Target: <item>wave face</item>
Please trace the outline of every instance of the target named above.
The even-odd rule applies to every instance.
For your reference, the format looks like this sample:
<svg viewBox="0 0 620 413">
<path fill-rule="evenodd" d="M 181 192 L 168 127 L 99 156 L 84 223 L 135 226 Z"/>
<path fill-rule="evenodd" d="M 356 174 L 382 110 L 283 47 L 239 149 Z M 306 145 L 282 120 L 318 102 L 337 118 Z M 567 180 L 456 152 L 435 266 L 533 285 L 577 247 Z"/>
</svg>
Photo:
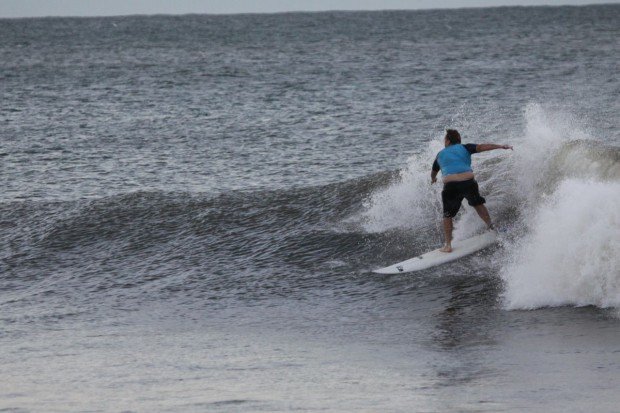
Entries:
<svg viewBox="0 0 620 413">
<path fill-rule="evenodd" d="M 30 302 L 45 293 L 48 297 L 67 298 L 81 302 L 97 302 L 106 297 L 116 300 L 123 296 L 128 307 L 173 296 L 196 302 L 232 298 L 246 301 L 276 296 L 302 296 L 314 289 L 331 289 L 350 278 L 350 273 L 365 268 L 384 236 L 371 237 L 342 223 L 345 218 L 360 207 L 365 196 L 391 179 L 392 173 L 382 173 L 364 178 L 331 185 L 279 191 L 238 191 L 216 196 L 189 193 L 143 192 L 72 202 L 34 202 L 3 204 L 0 212 L 6 224 L 2 239 L 2 281 L 11 287 L 11 292 L 3 296 L 4 302 Z"/>
</svg>

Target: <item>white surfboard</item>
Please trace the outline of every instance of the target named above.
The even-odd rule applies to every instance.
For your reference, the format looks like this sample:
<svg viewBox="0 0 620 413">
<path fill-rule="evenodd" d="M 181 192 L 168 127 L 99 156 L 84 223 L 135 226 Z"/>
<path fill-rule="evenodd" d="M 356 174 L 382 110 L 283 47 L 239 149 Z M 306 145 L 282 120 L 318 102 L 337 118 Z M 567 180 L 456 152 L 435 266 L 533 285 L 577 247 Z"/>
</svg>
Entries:
<svg viewBox="0 0 620 413">
<path fill-rule="evenodd" d="M 442 252 L 438 249 L 393 265 L 375 270 L 372 272 L 382 274 L 396 274 L 422 270 L 442 264 L 447 263 L 471 254 L 491 245 L 497 241 L 497 233 L 494 231 L 486 231 L 485 233 L 460 241 L 452 241 L 452 253 L 446 253 Z"/>
</svg>

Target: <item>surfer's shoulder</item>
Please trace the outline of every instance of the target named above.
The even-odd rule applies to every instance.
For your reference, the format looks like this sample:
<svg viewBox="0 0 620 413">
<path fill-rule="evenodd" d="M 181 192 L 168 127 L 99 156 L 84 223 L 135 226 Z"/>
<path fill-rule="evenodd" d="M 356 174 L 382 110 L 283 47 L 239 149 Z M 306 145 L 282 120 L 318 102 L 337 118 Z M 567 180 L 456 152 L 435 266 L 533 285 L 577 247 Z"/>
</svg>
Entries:
<svg viewBox="0 0 620 413">
<path fill-rule="evenodd" d="M 477 148 L 478 144 L 472 143 L 468 143 L 463 145 L 467 151 L 471 154 L 473 154 L 477 152 Z"/>
</svg>

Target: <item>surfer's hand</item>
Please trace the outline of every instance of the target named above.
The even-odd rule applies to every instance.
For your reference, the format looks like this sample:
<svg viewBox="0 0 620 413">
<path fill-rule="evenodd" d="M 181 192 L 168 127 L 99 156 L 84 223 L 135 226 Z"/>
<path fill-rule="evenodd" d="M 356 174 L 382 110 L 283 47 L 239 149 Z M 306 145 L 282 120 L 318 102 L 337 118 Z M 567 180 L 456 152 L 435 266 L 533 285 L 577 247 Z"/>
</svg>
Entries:
<svg viewBox="0 0 620 413">
<path fill-rule="evenodd" d="M 501 148 L 504 149 L 509 150 L 507 149 L 513 150 L 513 147 L 510 145 L 502 145 Z"/>
<path fill-rule="evenodd" d="M 437 182 L 437 178 L 436 177 L 432 177 L 431 180 L 431 184 L 433 184 Z"/>
</svg>

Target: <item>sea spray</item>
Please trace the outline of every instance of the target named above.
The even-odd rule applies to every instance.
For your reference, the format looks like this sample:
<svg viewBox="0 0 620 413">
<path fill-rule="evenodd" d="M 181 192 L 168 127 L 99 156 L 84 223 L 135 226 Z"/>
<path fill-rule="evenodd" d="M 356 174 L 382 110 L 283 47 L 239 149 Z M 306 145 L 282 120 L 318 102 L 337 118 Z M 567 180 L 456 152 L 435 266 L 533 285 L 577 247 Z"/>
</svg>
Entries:
<svg viewBox="0 0 620 413">
<path fill-rule="evenodd" d="M 617 207 L 620 197 L 620 174 L 619 151 L 595 140 L 579 122 L 578 118 L 569 113 L 554 111 L 537 104 L 526 106 L 524 135 L 511 162 L 512 174 L 518 178 L 514 193 L 518 206 L 519 216 L 514 225 L 519 236 L 505 242 L 506 255 L 500 273 L 505 285 L 502 301 L 507 309 L 528 309 L 548 306 L 571 305 L 594 305 L 602 307 L 617 307 L 620 303 L 620 217 Z"/>
<path fill-rule="evenodd" d="M 396 228 L 413 228 L 423 226 L 437 219 L 440 206 L 440 199 L 437 187 L 430 185 L 430 171 L 435 155 L 442 147 L 438 138 L 429 142 L 423 152 L 410 156 L 407 162 L 407 166 L 400 171 L 398 178 L 393 184 L 375 191 L 365 203 L 363 212 L 352 219 L 360 221 L 364 230 L 368 232 L 380 232 Z"/>
<path fill-rule="evenodd" d="M 514 245 L 515 251 L 509 263 L 500 272 L 505 284 L 503 299 L 506 309 L 531 309 L 540 307 L 566 305 L 610 307 L 620 307 L 620 208 L 620 184 L 570 179 L 562 182 L 557 191 L 544 202 L 528 224 L 529 232 Z"/>
<path fill-rule="evenodd" d="M 511 175 L 517 178 L 518 189 L 518 196 L 526 207 L 540 198 L 541 195 L 553 190 L 553 186 L 563 179 L 564 175 L 553 174 L 553 172 L 561 173 L 563 171 L 554 171 L 552 161 L 569 142 L 584 141 L 593 139 L 590 135 L 584 131 L 576 117 L 570 113 L 549 109 L 538 103 L 530 103 L 524 109 L 524 129 L 522 138 L 515 145 L 515 153 L 512 160 Z"/>
</svg>

